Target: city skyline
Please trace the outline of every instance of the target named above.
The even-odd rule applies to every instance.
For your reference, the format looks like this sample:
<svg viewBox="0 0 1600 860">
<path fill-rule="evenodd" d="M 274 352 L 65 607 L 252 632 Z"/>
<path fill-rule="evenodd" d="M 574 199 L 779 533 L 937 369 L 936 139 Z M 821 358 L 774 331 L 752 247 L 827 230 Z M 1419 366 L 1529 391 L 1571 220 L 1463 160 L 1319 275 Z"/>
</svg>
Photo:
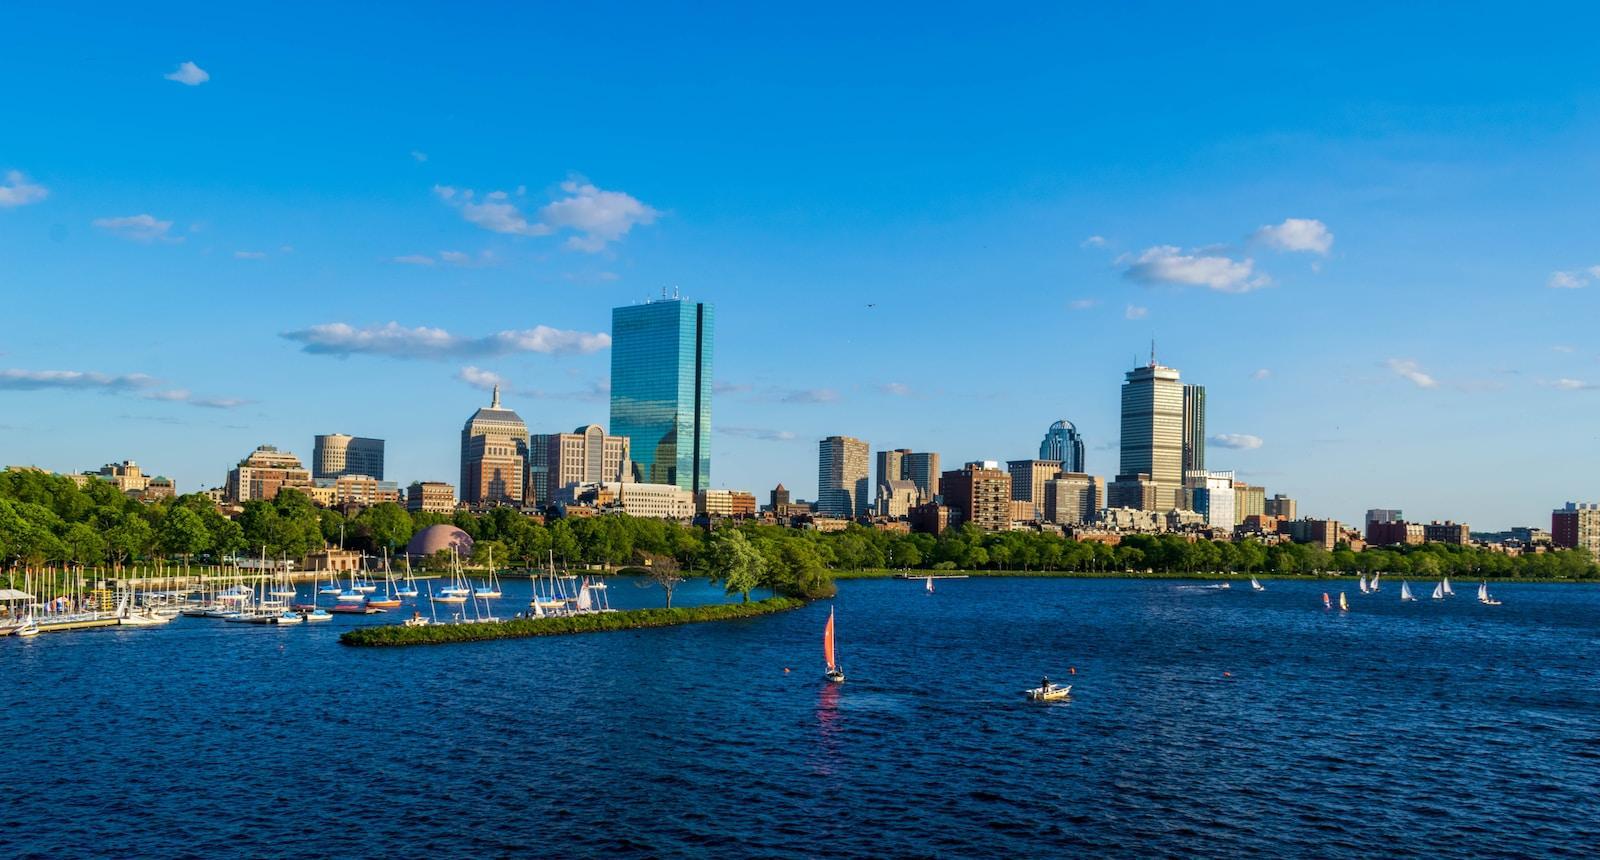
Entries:
<svg viewBox="0 0 1600 860">
<path fill-rule="evenodd" d="M 1452 48 L 1420 39 L 1436 23 L 1423 10 L 1355 10 L 1281 40 L 1199 11 L 1047 10 L 980 28 L 934 23 L 909 31 L 885 10 L 864 12 L 857 35 L 803 22 L 753 47 L 728 37 L 750 21 L 714 22 L 670 50 L 655 39 L 664 22 L 645 10 L 595 36 L 588 10 L 506 10 L 496 29 L 541 46 L 533 60 L 484 56 L 472 74 L 433 56 L 438 24 L 402 19 L 354 52 L 336 23 L 271 20 L 200 29 L 181 10 L 107 10 L 85 21 L 48 7 L 15 13 L 38 36 L 0 55 L 14 133 L 0 138 L 0 287 L 19 326 L 0 350 L 0 447 L 5 461 L 72 473 L 131 458 L 189 490 L 220 484 L 229 465 L 261 443 L 312 457 L 312 436 L 331 430 L 387 440 L 386 468 L 397 480 L 452 480 L 460 422 L 500 382 L 534 433 L 608 422 L 609 310 L 676 287 L 719 309 L 713 485 L 762 492 L 780 481 L 809 499 L 818 439 L 847 434 L 881 447 L 940 452 L 947 464 L 1030 457 L 1042 425 L 1066 415 L 1087 438 L 1089 472 L 1112 479 L 1119 456 L 1115 381 L 1154 335 L 1166 360 L 1208 387 L 1206 465 L 1299 500 L 1302 514 L 1355 521 L 1366 508 L 1390 506 L 1487 530 L 1539 521 L 1564 501 L 1593 501 L 1600 463 L 1592 438 L 1600 371 L 1590 339 L 1600 259 L 1583 217 L 1597 177 L 1586 155 L 1600 135 L 1588 101 L 1600 74 L 1582 61 L 1581 25 L 1554 32 L 1522 19 L 1460 35 Z M 1501 450 L 1510 485 L 1490 495 L 1459 463 Z M 1073 334 L 1061 344 L 1016 336 L 1019 315 Z M 626 58 L 599 76 L 572 73 L 600 50 Z M 955 360 L 1007 350 L 1008 364 Z M 1533 453 L 1571 452 L 1558 470 Z M 1337 87 L 1317 71 L 1343 68 Z"/>
</svg>

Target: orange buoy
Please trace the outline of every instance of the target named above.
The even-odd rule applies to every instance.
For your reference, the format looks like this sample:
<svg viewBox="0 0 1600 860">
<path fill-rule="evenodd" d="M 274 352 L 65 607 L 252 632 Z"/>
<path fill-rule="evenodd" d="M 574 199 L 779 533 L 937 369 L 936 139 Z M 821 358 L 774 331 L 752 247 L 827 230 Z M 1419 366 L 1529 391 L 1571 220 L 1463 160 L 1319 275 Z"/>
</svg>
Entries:
<svg viewBox="0 0 1600 860">
<path fill-rule="evenodd" d="M 1068 672 L 1072 675 L 1076 675 L 1076 671 L 1075 667 L 1070 667 Z"/>
<path fill-rule="evenodd" d="M 1231 672 L 1226 671 L 1223 673 L 1225 677 L 1232 677 Z"/>
</svg>

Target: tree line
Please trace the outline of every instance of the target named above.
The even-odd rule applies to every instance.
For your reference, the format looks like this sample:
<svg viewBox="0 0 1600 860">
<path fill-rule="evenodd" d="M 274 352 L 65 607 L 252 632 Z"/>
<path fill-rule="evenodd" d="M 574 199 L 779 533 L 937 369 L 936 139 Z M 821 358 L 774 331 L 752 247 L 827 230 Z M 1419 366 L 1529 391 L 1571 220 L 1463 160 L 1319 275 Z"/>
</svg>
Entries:
<svg viewBox="0 0 1600 860">
<path fill-rule="evenodd" d="M 1331 552 L 1313 545 L 1190 540 L 1178 535 L 1128 535 L 1116 546 L 1030 531 L 986 533 L 968 525 L 938 535 L 893 533 L 856 525 L 830 534 L 751 522 L 721 524 L 713 530 L 617 513 L 537 521 L 507 507 L 482 513 L 414 514 L 395 504 L 379 504 L 347 517 L 338 510 L 319 508 L 302 493 L 285 489 L 272 501 L 247 502 L 236 519 L 225 517 L 208 497 L 196 493 L 149 505 L 129 498 L 108 483 L 92 479 L 81 489 L 68 477 L 33 471 L 0 471 L 0 563 L 9 569 L 217 563 L 236 555 L 298 559 L 325 546 L 340 545 L 372 554 L 399 555 L 417 530 L 440 523 L 454 524 L 475 538 L 473 564 L 485 564 L 491 553 L 498 565 L 534 567 L 553 557 L 561 564 L 642 565 L 648 559 L 667 559 L 686 575 L 710 576 L 744 595 L 759 589 L 801 594 L 827 589 L 828 571 L 885 569 L 1104 572 L 1126 571 L 1303 574 L 1321 571 L 1426 576 L 1444 575 L 1581 579 L 1600 577 L 1600 568 L 1581 551 L 1564 550 L 1513 557 L 1480 548 L 1434 544 L 1353 552 L 1343 544 Z"/>
</svg>

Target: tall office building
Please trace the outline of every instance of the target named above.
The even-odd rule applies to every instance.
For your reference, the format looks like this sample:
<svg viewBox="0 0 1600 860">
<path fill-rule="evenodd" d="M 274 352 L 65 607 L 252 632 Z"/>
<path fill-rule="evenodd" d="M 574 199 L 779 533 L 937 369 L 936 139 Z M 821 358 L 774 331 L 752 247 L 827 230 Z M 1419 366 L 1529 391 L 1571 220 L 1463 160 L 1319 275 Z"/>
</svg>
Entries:
<svg viewBox="0 0 1600 860">
<path fill-rule="evenodd" d="M 672 484 L 695 493 L 707 489 L 710 483 L 711 399 L 713 383 L 714 306 L 673 298 L 613 309 L 610 418 L 611 433 L 630 438 L 634 480 L 641 483 Z"/>
<path fill-rule="evenodd" d="M 1234 471 L 1219 471 L 1191 470 L 1185 474 L 1191 500 L 1190 509 L 1204 516 L 1207 525 L 1231 533 L 1243 519 L 1238 513 Z"/>
<path fill-rule="evenodd" d="M 1085 473 L 1085 447 L 1083 439 L 1071 422 L 1062 418 L 1050 425 L 1040 446 L 1039 459 L 1060 461 L 1062 472 Z"/>
<path fill-rule="evenodd" d="M 1103 491 L 1098 480 L 1086 474 L 1063 471 L 1053 478 L 1044 482 L 1043 495 L 1044 521 L 1061 525 L 1080 525 L 1093 521 L 1097 516 L 1099 508 L 1104 504 Z"/>
<path fill-rule="evenodd" d="M 905 456 L 911 453 L 908 449 L 880 450 L 876 455 L 876 486 L 881 487 L 889 486 L 890 482 L 905 479 L 904 464 Z"/>
<path fill-rule="evenodd" d="M 1183 455 L 1182 470 L 1185 475 L 1192 471 L 1205 471 L 1206 417 L 1206 391 L 1203 385 L 1184 384 L 1183 389 Z"/>
<path fill-rule="evenodd" d="M 929 452 L 914 452 L 908 449 L 878 451 L 876 456 L 877 468 L 877 487 L 885 487 L 896 481 L 910 481 L 914 486 L 921 502 L 932 501 L 939 491 L 939 454 Z"/>
<path fill-rule="evenodd" d="M 382 481 L 384 476 L 384 440 L 339 434 L 315 435 L 312 470 L 314 479 L 331 479 L 352 475 L 363 475 Z"/>
<path fill-rule="evenodd" d="M 869 488 L 869 474 L 870 454 L 868 443 L 851 437 L 831 436 L 819 442 L 819 490 L 817 504 L 818 513 L 828 516 L 851 518 L 866 514 L 873 498 Z"/>
<path fill-rule="evenodd" d="M 1153 359 L 1150 364 L 1127 372 L 1121 395 L 1121 447 L 1118 483 L 1142 474 L 1154 485 L 1150 501 L 1158 511 L 1181 507 L 1183 494 L 1184 414 L 1184 389 L 1178 370 L 1156 364 Z"/>
<path fill-rule="evenodd" d="M 630 440 L 623 436 L 607 435 L 601 427 L 591 424 L 576 429 L 570 433 L 532 435 L 530 440 L 529 473 L 531 499 L 541 505 L 549 504 L 558 490 L 572 485 L 632 481 L 633 477 L 630 459 Z"/>
<path fill-rule="evenodd" d="M 1298 519 L 1296 500 L 1282 494 L 1275 494 L 1274 496 L 1265 500 L 1264 507 L 1265 514 L 1285 521 Z"/>
<path fill-rule="evenodd" d="M 464 504 L 478 506 L 510 504 L 519 506 L 529 501 L 526 491 L 526 478 L 529 438 L 525 424 L 517 413 L 501 407 L 499 387 L 495 385 L 490 407 L 478 409 L 465 424 L 461 433 L 460 496 Z"/>
</svg>

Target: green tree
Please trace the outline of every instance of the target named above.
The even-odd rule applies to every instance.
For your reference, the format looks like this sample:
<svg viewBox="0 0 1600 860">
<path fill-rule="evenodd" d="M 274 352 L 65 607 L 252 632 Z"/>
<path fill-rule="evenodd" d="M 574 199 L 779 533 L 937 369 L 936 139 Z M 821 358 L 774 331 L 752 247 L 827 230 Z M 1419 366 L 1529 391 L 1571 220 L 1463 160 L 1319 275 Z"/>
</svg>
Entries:
<svg viewBox="0 0 1600 860">
<path fill-rule="evenodd" d="M 759 552 L 739 529 L 727 528 L 714 533 L 710 544 L 709 557 L 710 576 L 713 582 L 723 584 L 727 594 L 739 593 L 744 601 L 748 602 L 750 592 L 761 584 L 766 562 Z"/>
<path fill-rule="evenodd" d="M 184 559 L 185 567 L 194 555 L 205 550 L 209 544 L 210 536 L 207 532 L 201 517 L 188 507 L 173 507 L 164 517 L 157 531 L 159 547 L 166 553 L 179 556 Z"/>
</svg>

